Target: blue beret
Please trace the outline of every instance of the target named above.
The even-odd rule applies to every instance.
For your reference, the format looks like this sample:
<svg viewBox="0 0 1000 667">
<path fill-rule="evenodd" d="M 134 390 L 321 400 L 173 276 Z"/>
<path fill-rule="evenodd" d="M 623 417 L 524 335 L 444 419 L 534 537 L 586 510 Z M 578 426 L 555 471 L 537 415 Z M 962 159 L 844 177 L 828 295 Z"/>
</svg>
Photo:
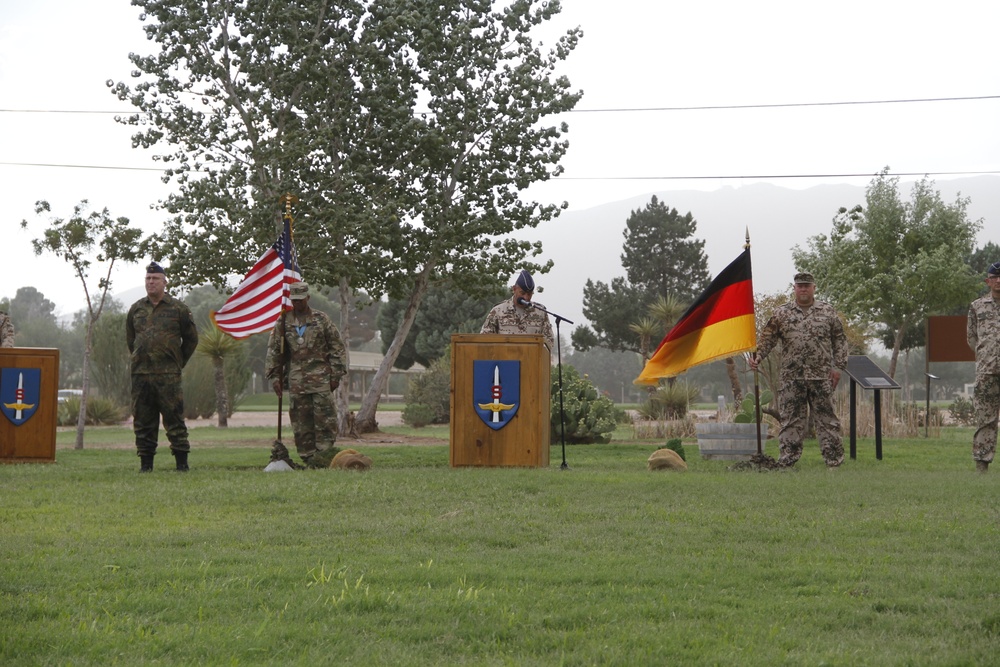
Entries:
<svg viewBox="0 0 1000 667">
<path fill-rule="evenodd" d="M 518 286 L 524 291 L 529 293 L 534 292 L 535 286 L 534 280 L 528 271 L 522 269 L 515 283 Z"/>
</svg>

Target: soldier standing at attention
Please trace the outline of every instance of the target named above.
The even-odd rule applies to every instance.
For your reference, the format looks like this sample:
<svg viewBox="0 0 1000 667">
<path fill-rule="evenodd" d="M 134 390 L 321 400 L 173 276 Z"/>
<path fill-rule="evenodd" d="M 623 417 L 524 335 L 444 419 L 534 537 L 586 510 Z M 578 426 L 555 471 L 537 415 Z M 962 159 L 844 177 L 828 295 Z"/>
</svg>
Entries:
<svg viewBox="0 0 1000 667">
<path fill-rule="evenodd" d="M 554 345 L 554 335 L 547 313 L 533 308 L 531 300 L 535 287 L 533 279 L 528 271 L 522 270 L 511 288 L 513 295 L 511 299 L 494 306 L 488 314 L 480 333 L 507 334 L 542 334 L 550 352 Z M 536 305 L 545 308 L 540 303 Z"/>
<path fill-rule="evenodd" d="M 126 338 L 131 357 L 132 402 L 133 422 L 137 452 L 141 460 L 140 472 L 152 472 L 161 415 L 177 471 L 189 471 L 188 458 L 190 447 L 184 416 L 181 371 L 193 354 L 198 344 L 198 333 L 190 310 L 184 303 L 165 292 L 167 282 L 164 269 L 153 261 L 146 268 L 145 285 L 147 296 L 132 305 L 127 315 Z"/>
<path fill-rule="evenodd" d="M 987 472 L 996 450 L 998 431 L 998 414 L 1000 410 L 1000 262 L 995 262 L 987 269 L 986 282 L 990 290 L 988 294 L 972 302 L 968 313 L 967 336 L 969 346 L 975 352 L 976 364 L 976 377 L 973 396 L 975 427 L 972 450 L 977 470 L 983 473 Z"/>
<path fill-rule="evenodd" d="M 339 331 L 326 314 L 309 308 L 309 286 L 302 281 L 290 286 L 290 296 L 293 306 L 291 313 L 285 313 L 277 322 L 269 338 L 265 374 L 271 380 L 275 393 L 281 396 L 285 388 L 291 392 L 289 414 L 292 424 L 297 452 L 306 466 L 314 468 L 327 467 L 336 452 L 335 444 L 338 430 L 338 417 L 333 393 L 346 373 L 345 348 Z M 287 459 L 289 454 L 283 445 L 276 441 L 271 454 L 271 461 Z"/>
<path fill-rule="evenodd" d="M 779 307 L 766 325 L 758 341 L 758 351 L 749 361 L 754 370 L 779 341 L 782 347 L 782 359 L 779 390 L 781 427 L 779 432 L 780 452 L 778 464 L 784 467 L 792 467 L 801 456 L 806 433 L 808 416 L 811 410 L 824 461 L 829 468 L 836 468 L 844 461 L 844 451 L 839 420 L 834 411 L 833 396 L 843 369 L 847 367 L 848 347 L 843 325 L 834 308 L 828 303 L 814 300 L 815 282 L 811 273 L 801 272 L 794 276 L 795 300 Z"/>
<path fill-rule="evenodd" d="M 8 314 L 0 311 L 0 347 L 14 347 L 14 328 L 12 323 Z"/>
</svg>

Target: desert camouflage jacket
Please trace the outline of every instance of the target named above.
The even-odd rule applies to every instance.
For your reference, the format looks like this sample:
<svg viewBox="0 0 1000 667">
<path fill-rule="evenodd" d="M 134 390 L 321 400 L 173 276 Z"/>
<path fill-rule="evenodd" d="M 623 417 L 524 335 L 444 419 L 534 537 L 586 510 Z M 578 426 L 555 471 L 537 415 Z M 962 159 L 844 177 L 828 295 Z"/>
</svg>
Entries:
<svg viewBox="0 0 1000 667">
<path fill-rule="evenodd" d="M 14 327 L 8 315 L 4 312 L 0 312 L 0 347 L 14 347 Z"/>
<path fill-rule="evenodd" d="M 541 334 L 551 351 L 554 346 L 554 336 L 552 327 L 547 314 L 539 310 L 522 308 L 515 305 L 512 298 L 493 307 L 489 313 L 481 329 L 481 333 L 508 334 Z M 543 308 L 543 304 L 535 304 Z"/>
<path fill-rule="evenodd" d="M 304 325 L 297 325 L 295 317 L 289 312 L 279 319 L 270 335 L 264 375 L 271 381 L 282 372 L 284 388 L 295 394 L 308 394 L 331 390 L 331 381 L 339 381 L 347 372 L 345 361 L 346 351 L 339 331 L 326 314 L 313 308 Z M 284 332 L 284 346 L 281 350 L 282 332 Z"/>
<path fill-rule="evenodd" d="M 802 309 L 793 301 L 779 307 L 765 326 L 757 341 L 759 355 L 764 359 L 779 341 L 782 347 L 781 380 L 826 380 L 832 367 L 842 371 L 847 367 L 848 347 L 843 325 L 834 308 L 826 302 L 816 301 L 808 308 Z"/>
<path fill-rule="evenodd" d="M 134 303 L 127 314 L 126 327 L 126 340 L 131 356 L 132 374 L 179 374 L 193 354 L 198 344 L 198 333 L 190 309 L 178 299 L 166 294 L 155 307 L 147 296 Z"/>
<path fill-rule="evenodd" d="M 969 347 L 976 353 L 976 374 L 1000 374 L 1000 304 L 993 298 L 992 294 L 988 294 L 972 302 L 968 314 L 967 335 Z"/>
</svg>

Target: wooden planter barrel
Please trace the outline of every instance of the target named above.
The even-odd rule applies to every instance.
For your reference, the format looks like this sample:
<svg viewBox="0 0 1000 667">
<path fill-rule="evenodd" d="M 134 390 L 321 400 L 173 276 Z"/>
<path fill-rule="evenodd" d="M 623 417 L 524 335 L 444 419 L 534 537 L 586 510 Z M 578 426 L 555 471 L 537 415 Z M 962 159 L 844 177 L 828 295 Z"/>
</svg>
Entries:
<svg viewBox="0 0 1000 667">
<path fill-rule="evenodd" d="M 757 452 L 757 425 L 753 423 L 708 422 L 695 424 L 700 454 L 703 459 L 748 460 Z M 761 423 L 761 444 L 766 440 L 768 423 Z"/>
</svg>

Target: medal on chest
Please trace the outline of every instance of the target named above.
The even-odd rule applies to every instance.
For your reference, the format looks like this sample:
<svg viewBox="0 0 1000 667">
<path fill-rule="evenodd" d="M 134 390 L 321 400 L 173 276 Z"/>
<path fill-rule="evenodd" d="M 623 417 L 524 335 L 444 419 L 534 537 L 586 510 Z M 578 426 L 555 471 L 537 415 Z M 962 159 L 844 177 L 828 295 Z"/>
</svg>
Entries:
<svg viewBox="0 0 1000 667">
<path fill-rule="evenodd" d="M 298 336 L 297 340 L 297 344 L 300 345 L 304 344 L 304 337 L 306 330 L 306 325 L 304 324 L 302 325 L 297 325 L 295 326 Z"/>
</svg>

